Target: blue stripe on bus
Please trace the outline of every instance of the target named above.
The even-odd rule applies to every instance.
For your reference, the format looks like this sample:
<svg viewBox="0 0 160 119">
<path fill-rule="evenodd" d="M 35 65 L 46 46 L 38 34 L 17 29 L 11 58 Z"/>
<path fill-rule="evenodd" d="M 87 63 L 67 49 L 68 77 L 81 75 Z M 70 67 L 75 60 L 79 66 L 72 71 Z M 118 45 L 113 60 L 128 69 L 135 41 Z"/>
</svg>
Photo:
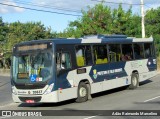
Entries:
<svg viewBox="0 0 160 119">
<path fill-rule="evenodd" d="M 104 64 L 96 65 L 92 67 L 90 72 L 89 74 L 93 81 L 94 82 L 98 82 L 106 80 L 110 80 L 122 77 L 127 76 L 127 74 L 125 70 L 124 69 L 126 62 L 113 62 L 115 63 Z"/>
<path fill-rule="evenodd" d="M 71 88 L 71 85 L 67 79 L 67 76 L 69 72 L 67 73 L 65 73 L 59 76 L 58 76 L 56 84 L 57 84 L 57 85 L 56 89 L 53 90 L 58 90 L 60 88 L 64 89 L 69 88 Z"/>
</svg>

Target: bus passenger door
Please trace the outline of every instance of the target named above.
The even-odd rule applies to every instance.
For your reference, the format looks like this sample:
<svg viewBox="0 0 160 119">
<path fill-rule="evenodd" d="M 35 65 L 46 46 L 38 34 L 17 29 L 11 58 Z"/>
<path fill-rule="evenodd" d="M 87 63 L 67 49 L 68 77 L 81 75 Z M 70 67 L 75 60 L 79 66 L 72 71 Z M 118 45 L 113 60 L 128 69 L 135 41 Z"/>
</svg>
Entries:
<svg viewBox="0 0 160 119">
<path fill-rule="evenodd" d="M 57 87 L 59 99 L 59 101 L 67 100 L 68 99 L 75 98 L 76 90 L 73 90 L 72 85 L 73 85 L 73 81 L 72 80 L 68 80 L 67 77 L 68 73 L 72 70 L 71 61 L 71 54 L 68 52 L 59 52 L 61 53 L 57 53 L 56 56 L 57 77 Z"/>
</svg>

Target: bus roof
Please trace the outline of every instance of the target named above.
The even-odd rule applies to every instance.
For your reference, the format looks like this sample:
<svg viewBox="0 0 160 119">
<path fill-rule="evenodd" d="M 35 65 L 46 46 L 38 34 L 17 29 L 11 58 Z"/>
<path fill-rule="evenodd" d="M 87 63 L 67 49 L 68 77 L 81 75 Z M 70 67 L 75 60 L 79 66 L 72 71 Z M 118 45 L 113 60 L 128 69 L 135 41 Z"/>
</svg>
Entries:
<svg viewBox="0 0 160 119">
<path fill-rule="evenodd" d="M 87 43 L 85 44 L 90 43 L 94 43 L 92 44 L 97 43 L 127 43 L 140 42 L 144 43 L 142 42 L 153 42 L 153 38 L 152 37 L 148 38 L 140 38 L 128 37 L 124 35 L 96 35 L 94 36 L 86 36 L 82 38 L 57 38 L 53 39 L 41 40 L 35 40 L 24 42 L 17 44 L 18 45 L 23 45 L 32 44 L 33 42 L 35 43 L 39 43 L 52 42 L 56 44 L 76 44 Z"/>
</svg>

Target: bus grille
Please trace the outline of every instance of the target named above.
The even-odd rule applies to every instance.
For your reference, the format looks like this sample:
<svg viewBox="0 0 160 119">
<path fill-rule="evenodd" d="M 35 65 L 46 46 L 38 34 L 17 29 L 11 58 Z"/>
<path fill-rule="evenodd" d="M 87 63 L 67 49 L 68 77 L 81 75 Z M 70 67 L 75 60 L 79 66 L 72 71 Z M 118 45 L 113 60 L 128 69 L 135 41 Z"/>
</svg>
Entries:
<svg viewBox="0 0 160 119">
<path fill-rule="evenodd" d="M 15 87 L 18 89 L 41 89 L 45 87 L 46 85 L 47 84 L 43 84 L 35 85 L 37 84 L 31 85 L 19 84 L 15 84 Z"/>
</svg>

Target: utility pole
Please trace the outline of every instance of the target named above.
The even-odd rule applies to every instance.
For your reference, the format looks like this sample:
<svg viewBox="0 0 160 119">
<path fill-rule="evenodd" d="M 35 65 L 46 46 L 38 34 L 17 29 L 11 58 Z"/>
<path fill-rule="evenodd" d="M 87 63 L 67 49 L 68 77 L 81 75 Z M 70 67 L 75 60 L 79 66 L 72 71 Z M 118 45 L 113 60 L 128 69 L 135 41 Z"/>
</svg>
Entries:
<svg viewBox="0 0 160 119">
<path fill-rule="evenodd" d="M 144 26 L 145 22 L 144 17 L 145 17 L 144 12 L 144 2 L 145 1 L 141 0 L 141 15 L 142 19 L 141 20 L 142 34 L 142 38 L 145 38 L 145 24 Z"/>
</svg>

